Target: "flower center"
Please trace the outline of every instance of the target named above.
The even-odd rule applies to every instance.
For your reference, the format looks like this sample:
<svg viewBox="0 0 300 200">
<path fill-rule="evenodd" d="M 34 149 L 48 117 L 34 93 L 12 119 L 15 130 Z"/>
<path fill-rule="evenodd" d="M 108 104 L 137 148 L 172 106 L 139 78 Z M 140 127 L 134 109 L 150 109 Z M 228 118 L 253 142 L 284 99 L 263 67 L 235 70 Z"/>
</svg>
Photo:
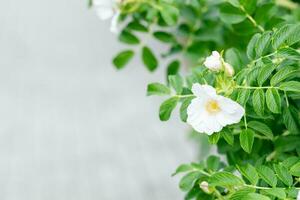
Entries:
<svg viewBox="0 0 300 200">
<path fill-rule="evenodd" d="M 211 113 L 209 114 L 214 114 L 219 112 L 221 110 L 217 101 L 213 100 L 211 100 L 206 103 L 206 108 L 207 112 Z"/>
</svg>

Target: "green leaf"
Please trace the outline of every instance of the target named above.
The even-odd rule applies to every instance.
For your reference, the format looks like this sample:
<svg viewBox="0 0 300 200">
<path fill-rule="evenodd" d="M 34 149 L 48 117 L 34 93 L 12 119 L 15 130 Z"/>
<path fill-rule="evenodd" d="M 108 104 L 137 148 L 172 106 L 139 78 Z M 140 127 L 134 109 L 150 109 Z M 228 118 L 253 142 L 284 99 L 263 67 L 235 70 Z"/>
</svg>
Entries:
<svg viewBox="0 0 300 200">
<path fill-rule="evenodd" d="M 230 195 L 230 199 L 228 200 L 242 200 L 247 194 L 255 192 L 255 189 L 251 188 L 243 188 L 237 191 L 231 196 Z"/>
<path fill-rule="evenodd" d="M 247 51 L 247 55 L 250 60 L 254 60 L 256 57 L 256 48 L 255 48 L 259 39 L 261 36 L 261 34 L 257 33 L 251 38 L 251 39 L 249 43 L 248 42 Z"/>
<path fill-rule="evenodd" d="M 253 14 L 254 10 L 255 11 L 257 7 L 256 3 L 257 5 L 257 0 L 240 0 L 240 4 L 244 7 L 245 11 L 250 15 Z"/>
<path fill-rule="evenodd" d="M 282 164 L 283 165 L 288 169 L 289 169 L 299 161 L 300 161 L 300 158 L 295 156 L 292 156 L 288 158 L 283 161 Z"/>
<path fill-rule="evenodd" d="M 171 92 L 169 88 L 163 84 L 159 83 L 152 83 L 147 86 L 147 96 L 154 95 L 170 95 Z"/>
<path fill-rule="evenodd" d="M 221 20 L 225 22 L 226 23 L 230 24 L 234 24 L 239 23 L 245 20 L 246 19 L 246 15 L 240 9 L 235 7 L 228 3 L 224 3 L 223 5 L 222 3 L 220 10 L 220 14 Z"/>
<path fill-rule="evenodd" d="M 265 32 L 264 32 L 258 40 L 256 44 L 256 56 L 258 57 L 262 56 L 265 51 L 268 50 L 268 49 L 271 39 L 272 32 L 271 31 L 267 31 Z"/>
<path fill-rule="evenodd" d="M 269 88 L 266 93 L 266 100 L 267 106 L 270 111 L 274 113 L 280 113 L 281 111 L 281 99 L 279 94 L 277 90 L 273 88 Z"/>
<path fill-rule="evenodd" d="M 221 135 L 228 144 L 233 145 L 234 143 L 234 137 L 232 133 L 226 128 L 223 128 L 221 132 Z"/>
<path fill-rule="evenodd" d="M 257 89 L 253 92 L 252 101 L 254 110 L 257 114 L 261 116 L 264 115 L 265 103 L 265 95 L 263 90 L 261 89 Z"/>
<path fill-rule="evenodd" d="M 179 10 L 175 7 L 171 5 L 167 4 L 162 4 L 162 9 L 160 13 L 163 19 L 166 23 L 167 24 L 170 26 L 175 25 L 177 21 L 179 14 Z"/>
<path fill-rule="evenodd" d="M 177 167 L 176 171 L 171 175 L 173 176 L 177 175 L 177 174 L 186 172 L 190 171 L 194 169 L 190 164 L 184 164 L 180 165 L 179 167 Z"/>
<path fill-rule="evenodd" d="M 113 59 L 113 62 L 114 66 L 118 69 L 122 69 L 132 58 L 134 55 L 134 51 L 130 50 L 126 50 L 121 52 Z"/>
<path fill-rule="evenodd" d="M 241 199 L 243 200 L 270 200 L 270 198 L 261 194 L 255 193 L 250 193 L 248 194 Z"/>
<path fill-rule="evenodd" d="M 132 45 L 136 45 L 140 43 L 140 41 L 135 35 L 130 32 L 126 30 L 124 30 L 124 32 L 123 30 L 119 36 L 119 40 L 124 43 Z"/>
<path fill-rule="evenodd" d="M 299 62 L 300 58 L 300 54 L 297 50 L 287 47 L 289 48 L 283 48 L 278 50 L 277 52 L 277 56 L 283 58 L 283 59 L 298 60 Z"/>
<path fill-rule="evenodd" d="M 277 179 L 275 173 L 274 174 L 273 170 L 266 166 L 262 165 L 257 167 L 257 171 L 260 177 L 268 184 L 273 187 L 276 187 L 277 183 Z"/>
<path fill-rule="evenodd" d="M 238 169 L 243 176 L 249 180 L 252 185 L 256 185 L 259 179 L 258 173 L 257 173 L 255 168 L 251 165 L 249 164 L 247 164 L 243 166 L 238 166 Z"/>
<path fill-rule="evenodd" d="M 220 163 L 220 158 L 216 156 L 212 155 L 208 157 L 206 162 L 207 164 L 207 168 L 212 171 L 217 171 L 219 169 Z"/>
<path fill-rule="evenodd" d="M 194 185 L 197 180 L 201 177 L 201 173 L 200 173 L 196 171 L 195 172 L 191 172 L 185 175 L 180 181 L 179 185 L 180 189 L 184 191 L 188 191 L 193 188 Z"/>
<path fill-rule="evenodd" d="M 153 33 L 154 37 L 160 41 L 166 43 L 171 43 L 175 42 L 175 39 L 173 35 L 169 33 L 161 31 L 157 31 Z"/>
<path fill-rule="evenodd" d="M 252 121 L 248 122 L 248 127 L 249 127 L 258 132 L 261 133 L 267 137 L 271 140 L 273 139 L 273 135 L 272 131 L 268 126 L 261 122 L 257 121 Z"/>
<path fill-rule="evenodd" d="M 152 72 L 153 71 L 157 68 L 158 64 L 158 62 L 154 54 L 151 50 L 151 49 L 145 46 L 144 48 L 143 46 L 142 53 L 142 59 L 144 63 L 148 70 Z"/>
<path fill-rule="evenodd" d="M 238 103 L 242 105 L 246 105 L 247 102 L 251 94 L 251 91 L 250 90 L 242 89 L 240 90 L 239 91 L 237 101 Z"/>
<path fill-rule="evenodd" d="M 142 32 L 148 32 L 148 28 L 137 21 L 133 21 L 131 22 L 127 25 L 127 29 L 128 28 L 131 30 Z"/>
<path fill-rule="evenodd" d="M 225 172 L 218 172 L 213 174 L 209 179 L 209 185 L 213 187 L 215 186 L 226 187 L 234 186 L 235 187 L 244 185 L 244 181 L 240 178 L 231 173 L 227 172 L 223 171 Z"/>
<path fill-rule="evenodd" d="M 290 82 L 285 82 L 281 84 L 280 84 L 279 88 L 282 90 L 292 92 L 298 92 L 299 94 L 300 90 L 300 82 L 296 81 L 288 81 Z"/>
<path fill-rule="evenodd" d="M 240 52 L 237 49 L 233 48 L 229 48 L 231 49 L 227 49 L 225 53 L 225 58 L 226 62 L 230 64 L 234 67 L 235 71 L 239 71 L 242 67 L 242 60 Z"/>
<path fill-rule="evenodd" d="M 228 4 L 229 3 L 235 7 L 240 7 L 241 4 L 240 4 L 239 0 L 228 0 Z"/>
<path fill-rule="evenodd" d="M 300 177 L 300 162 L 298 162 L 292 166 L 289 171 L 291 175 L 295 176 Z"/>
<path fill-rule="evenodd" d="M 277 84 L 290 77 L 291 77 L 299 71 L 300 70 L 296 70 L 295 67 L 291 66 L 287 66 L 289 67 L 285 67 L 281 69 L 272 77 L 270 82 L 272 86 L 276 86 Z"/>
<path fill-rule="evenodd" d="M 180 62 L 177 60 L 175 60 L 168 64 L 167 69 L 167 76 L 172 75 L 174 75 L 178 73 L 180 66 Z"/>
<path fill-rule="evenodd" d="M 298 110 L 294 107 L 292 105 L 284 109 L 283 114 L 283 121 L 288 130 L 292 133 L 298 134 L 299 133 L 299 129 L 297 123 L 297 118 Z"/>
<path fill-rule="evenodd" d="M 250 129 L 245 129 L 247 130 L 243 130 L 240 134 L 240 142 L 241 146 L 245 152 L 250 153 L 251 153 L 254 140 L 254 135 L 255 135 L 254 131 Z"/>
<path fill-rule="evenodd" d="M 212 144 L 217 144 L 220 138 L 221 134 L 219 133 L 215 133 L 209 136 L 209 143 Z"/>
<path fill-rule="evenodd" d="M 173 97 L 163 102 L 160 107 L 159 112 L 159 117 L 161 121 L 165 121 L 169 120 L 170 117 L 172 112 L 176 106 L 178 102 L 179 99 L 177 97 Z"/>
<path fill-rule="evenodd" d="M 293 182 L 293 179 L 291 175 L 290 175 L 288 170 L 284 165 L 280 164 L 274 164 L 274 169 L 278 178 L 286 185 L 288 186 L 292 186 Z"/>
<path fill-rule="evenodd" d="M 276 64 L 275 66 L 272 62 L 271 64 L 268 64 L 262 67 L 258 76 L 257 79 L 259 85 L 262 86 L 265 81 L 269 78 L 276 67 Z"/>
<path fill-rule="evenodd" d="M 282 46 L 287 45 L 289 46 L 299 41 L 300 39 L 300 28 L 299 24 L 295 25 L 294 25 L 289 24 L 282 27 L 276 31 L 273 37 L 273 47 L 276 49 Z"/>
<path fill-rule="evenodd" d="M 267 2 L 260 5 L 259 5 L 255 11 L 255 15 L 254 17 L 255 21 L 259 24 L 264 24 L 269 22 L 268 26 L 269 24 L 269 27 L 271 22 L 272 24 L 272 20 L 276 22 L 274 23 L 277 23 L 276 20 L 279 20 L 275 18 L 271 19 L 276 13 L 278 8 L 278 6 L 273 3 L 269 2 L 268 4 Z"/>
<path fill-rule="evenodd" d="M 252 22 L 248 19 L 245 20 L 241 22 L 236 24 L 232 24 L 232 29 L 233 27 L 234 32 L 236 35 L 245 36 L 249 36 L 254 34 L 258 31 L 257 27 L 254 27 Z"/>
<path fill-rule="evenodd" d="M 268 195 L 275 197 L 277 197 L 281 199 L 285 199 L 286 197 L 285 191 L 284 188 L 273 188 L 266 190 L 262 190 L 262 193 Z"/>
<path fill-rule="evenodd" d="M 183 81 L 181 76 L 177 75 L 172 75 L 167 78 L 169 78 L 169 82 L 170 84 L 175 90 L 177 94 L 181 94 L 183 89 Z"/>
<path fill-rule="evenodd" d="M 198 17 L 198 13 L 196 9 L 192 5 L 186 4 L 185 5 L 180 7 L 180 17 L 185 19 L 184 20 L 185 22 L 185 20 L 190 22 L 191 23 L 195 23 L 195 21 L 196 21 Z"/>
<path fill-rule="evenodd" d="M 187 109 L 191 102 L 194 97 L 188 97 L 190 98 L 186 98 L 184 99 L 180 108 L 180 117 L 183 122 L 186 122 L 187 118 Z"/>
</svg>

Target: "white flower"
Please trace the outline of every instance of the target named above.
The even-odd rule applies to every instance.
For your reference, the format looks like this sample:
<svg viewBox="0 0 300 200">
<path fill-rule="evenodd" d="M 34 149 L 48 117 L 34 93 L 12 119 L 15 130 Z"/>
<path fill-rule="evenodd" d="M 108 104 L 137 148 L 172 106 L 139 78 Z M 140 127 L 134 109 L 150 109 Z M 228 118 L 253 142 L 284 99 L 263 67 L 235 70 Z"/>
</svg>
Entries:
<svg viewBox="0 0 300 200">
<path fill-rule="evenodd" d="M 228 63 L 224 62 L 224 66 L 225 74 L 230 77 L 232 77 L 233 76 L 235 72 L 234 73 L 234 68 Z"/>
<path fill-rule="evenodd" d="M 116 33 L 118 32 L 118 28 L 117 26 L 120 13 L 118 7 L 118 3 L 122 2 L 120 1 L 122 0 L 94 0 L 93 3 L 93 5 L 97 13 L 97 14 L 101 20 L 105 20 L 112 19 L 110 28 L 111 32 Z"/>
<path fill-rule="evenodd" d="M 213 51 L 211 56 L 207 57 L 204 63 L 205 67 L 206 67 L 213 71 L 218 71 L 222 69 L 222 59 L 220 55 L 217 51 Z"/>
<path fill-rule="evenodd" d="M 298 191 L 297 200 L 300 200 L 300 191 Z"/>
<path fill-rule="evenodd" d="M 116 13 L 112 18 L 111 22 L 110 31 L 113 33 L 117 33 L 119 32 L 118 25 L 118 19 L 120 15 L 120 13 L 118 10 Z"/>
<path fill-rule="evenodd" d="M 210 135 L 211 135 L 215 132 L 219 132 L 224 127 L 231 124 L 238 123 L 244 115 L 245 111 L 243 107 L 236 102 L 230 99 L 216 94 L 216 90 L 212 87 L 208 85 L 202 85 L 195 83 L 192 87 L 192 91 L 196 98 L 194 98 L 190 104 L 187 109 L 188 118 L 187 119 L 187 123 L 191 125 L 196 131 Z"/>
</svg>

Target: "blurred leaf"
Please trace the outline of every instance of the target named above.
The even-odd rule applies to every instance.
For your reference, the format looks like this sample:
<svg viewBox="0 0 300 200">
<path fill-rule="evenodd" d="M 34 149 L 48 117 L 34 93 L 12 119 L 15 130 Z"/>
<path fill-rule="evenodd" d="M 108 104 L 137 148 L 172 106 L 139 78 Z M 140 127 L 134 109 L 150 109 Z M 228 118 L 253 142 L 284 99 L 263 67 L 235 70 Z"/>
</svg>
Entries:
<svg viewBox="0 0 300 200">
<path fill-rule="evenodd" d="M 153 95 L 170 95 L 171 92 L 169 88 L 166 86 L 160 83 L 152 83 L 148 85 L 147 90 L 147 94 L 148 96 Z"/>
<path fill-rule="evenodd" d="M 149 71 L 153 71 L 157 68 L 158 64 L 158 62 L 155 56 L 150 48 L 145 46 L 144 48 L 143 46 L 142 53 L 142 59 L 145 65 Z"/>
<path fill-rule="evenodd" d="M 125 30 L 121 32 L 119 36 L 119 40 L 124 43 L 131 45 L 136 45 L 140 43 L 140 41 L 135 35 L 130 32 L 126 30 Z"/>
<path fill-rule="evenodd" d="M 169 120 L 170 117 L 172 112 L 176 106 L 178 102 L 179 99 L 177 97 L 173 97 L 163 102 L 160 107 L 159 112 L 159 116 L 161 121 L 165 121 Z"/>
<path fill-rule="evenodd" d="M 134 55 L 134 51 L 130 50 L 126 50 L 121 52 L 113 59 L 113 63 L 114 65 L 117 69 L 121 69 L 128 64 L 128 62 L 132 59 Z"/>
</svg>

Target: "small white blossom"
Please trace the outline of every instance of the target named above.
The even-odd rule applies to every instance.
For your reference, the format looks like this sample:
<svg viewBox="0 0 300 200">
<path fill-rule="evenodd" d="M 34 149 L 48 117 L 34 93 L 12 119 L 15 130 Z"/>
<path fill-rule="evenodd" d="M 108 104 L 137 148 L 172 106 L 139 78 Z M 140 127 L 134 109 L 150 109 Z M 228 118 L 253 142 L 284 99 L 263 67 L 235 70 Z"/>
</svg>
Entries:
<svg viewBox="0 0 300 200">
<path fill-rule="evenodd" d="M 233 76 L 235 72 L 234 73 L 234 68 L 228 63 L 224 62 L 224 66 L 225 74 L 230 77 L 232 77 Z"/>
<path fill-rule="evenodd" d="M 222 69 L 222 60 L 221 56 L 217 51 L 213 51 L 211 56 L 210 56 L 205 59 L 204 66 L 213 71 L 218 71 Z"/>
<path fill-rule="evenodd" d="M 300 191 L 298 191 L 297 200 L 300 200 Z"/>
<path fill-rule="evenodd" d="M 208 85 L 202 85 L 195 83 L 192 87 L 192 91 L 196 98 L 194 98 L 189 106 L 188 105 L 187 112 L 188 117 L 186 122 L 191 125 L 195 130 L 202 133 L 206 133 L 207 135 L 211 135 L 215 132 L 221 131 L 223 127 L 231 124 L 238 123 L 244 115 L 245 111 L 243 107 L 236 102 L 228 98 L 216 94 L 216 89 Z"/>
<path fill-rule="evenodd" d="M 122 0 L 94 0 L 93 3 L 93 5 L 99 18 L 102 20 L 106 20 L 111 19 L 111 26 L 110 28 L 111 32 L 116 33 L 118 32 L 118 20 L 120 13 L 119 9 L 118 8 L 118 3 L 122 2 L 120 1 Z"/>
</svg>

